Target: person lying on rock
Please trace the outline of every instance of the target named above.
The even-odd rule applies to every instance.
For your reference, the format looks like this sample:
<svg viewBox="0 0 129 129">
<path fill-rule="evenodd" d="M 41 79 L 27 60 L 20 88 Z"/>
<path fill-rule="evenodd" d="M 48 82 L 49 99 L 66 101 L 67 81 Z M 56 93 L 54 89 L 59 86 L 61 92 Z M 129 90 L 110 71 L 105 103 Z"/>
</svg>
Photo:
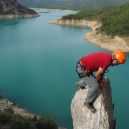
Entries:
<svg viewBox="0 0 129 129">
<path fill-rule="evenodd" d="M 115 66 L 120 64 L 124 64 L 126 61 L 126 56 L 124 52 L 122 50 L 118 49 L 111 54 L 110 54 L 106 52 L 96 52 L 85 56 L 80 59 L 81 60 L 77 62 L 76 70 L 80 78 L 82 78 L 79 82 L 75 83 L 77 84 L 75 85 L 82 89 L 87 87 L 88 85 L 88 91 L 84 104 L 84 106 L 91 110 L 92 112 L 96 112 L 96 110 L 94 106 L 93 107 L 93 102 L 94 102 L 96 97 L 98 88 L 102 78 L 105 72 L 108 68 L 110 66 Z M 92 73 L 96 72 L 96 74 L 95 75 Z"/>
</svg>

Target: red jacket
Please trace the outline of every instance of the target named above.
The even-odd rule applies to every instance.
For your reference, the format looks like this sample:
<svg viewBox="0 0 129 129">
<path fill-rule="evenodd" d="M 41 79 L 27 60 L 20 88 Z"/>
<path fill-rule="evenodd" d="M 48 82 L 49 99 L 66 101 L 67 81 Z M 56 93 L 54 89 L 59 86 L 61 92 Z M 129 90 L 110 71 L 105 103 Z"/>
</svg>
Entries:
<svg viewBox="0 0 129 129">
<path fill-rule="evenodd" d="M 80 61 L 85 69 L 89 70 L 90 72 L 99 71 L 97 70 L 101 67 L 104 71 L 105 70 L 111 65 L 112 61 L 112 54 L 111 54 L 104 52 L 96 52 L 85 56 L 80 59 Z"/>
</svg>

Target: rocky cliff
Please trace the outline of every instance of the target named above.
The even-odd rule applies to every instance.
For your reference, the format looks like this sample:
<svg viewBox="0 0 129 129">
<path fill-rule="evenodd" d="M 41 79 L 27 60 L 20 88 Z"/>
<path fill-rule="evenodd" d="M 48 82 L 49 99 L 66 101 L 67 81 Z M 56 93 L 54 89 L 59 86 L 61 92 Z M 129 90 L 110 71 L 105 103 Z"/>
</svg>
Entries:
<svg viewBox="0 0 129 129">
<path fill-rule="evenodd" d="M 71 106 L 71 110 L 73 121 L 73 123 L 74 129 L 115 129 L 115 121 L 113 117 L 113 111 L 114 105 L 113 107 L 112 101 L 111 90 L 109 80 L 105 77 L 102 82 L 101 85 L 101 89 L 99 89 L 97 98 L 95 102 L 94 101 L 94 105 L 97 110 L 97 112 L 95 113 L 93 113 L 89 110 L 83 106 L 87 92 L 87 89 L 85 89 L 77 91 L 72 101 Z"/>
<path fill-rule="evenodd" d="M 23 17 L 27 18 L 34 17 L 38 16 L 38 15 L 34 10 L 30 9 L 27 8 L 18 3 L 17 0 L 0 0 L 0 18 L 10 18 Z"/>
</svg>

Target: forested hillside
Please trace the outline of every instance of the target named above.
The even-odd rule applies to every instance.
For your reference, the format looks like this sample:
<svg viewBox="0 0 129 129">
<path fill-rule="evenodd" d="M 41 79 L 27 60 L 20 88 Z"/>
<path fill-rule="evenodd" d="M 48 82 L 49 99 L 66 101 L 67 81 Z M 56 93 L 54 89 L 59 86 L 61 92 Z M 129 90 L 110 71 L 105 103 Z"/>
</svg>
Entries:
<svg viewBox="0 0 129 129">
<path fill-rule="evenodd" d="M 110 7 L 94 10 L 90 11 L 92 10 L 85 10 L 81 11 L 74 15 L 75 14 L 67 15 L 69 16 L 65 16 L 61 19 L 83 19 L 96 20 L 101 22 L 102 24 L 102 25 L 99 29 L 98 27 L 98 32 L 102 32 L 112 36 L 118 35 L 123 36 L 129 36 L 129 3 L 125 3 L 127 4 L 123 4 L 118 6 Z"/>
</svg>

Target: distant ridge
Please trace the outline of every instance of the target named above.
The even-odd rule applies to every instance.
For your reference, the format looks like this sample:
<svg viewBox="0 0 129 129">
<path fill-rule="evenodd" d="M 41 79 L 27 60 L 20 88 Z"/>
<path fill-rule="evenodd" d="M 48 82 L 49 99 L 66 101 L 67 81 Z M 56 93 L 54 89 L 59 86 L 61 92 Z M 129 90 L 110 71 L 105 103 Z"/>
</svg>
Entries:
<svg viewBox="0 0 129 129">
<path fill-rule="evenodd" d="M 82 9 L 91 8 L 89 9 L 93 8 L 97 8 L 105 6 L 109 6 L 118 4 L 128 2 L 129 0 L 17 0 L 24 5 L 33 7 L 37 7 L 52 8 L 68 9 Z"/>
</svg>

